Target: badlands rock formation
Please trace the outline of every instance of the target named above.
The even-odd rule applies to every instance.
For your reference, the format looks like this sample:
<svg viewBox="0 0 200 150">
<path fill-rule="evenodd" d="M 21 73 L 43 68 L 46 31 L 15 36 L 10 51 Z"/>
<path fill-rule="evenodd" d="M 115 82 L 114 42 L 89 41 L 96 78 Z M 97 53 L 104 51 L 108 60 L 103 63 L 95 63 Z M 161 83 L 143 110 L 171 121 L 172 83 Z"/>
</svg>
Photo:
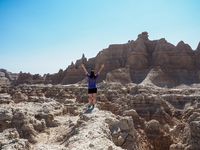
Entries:
<svg viewBox="0 0 200 150">
<path fill-rule="evenodd" d="M 16 81 L 18 77 L 18 74 L 13 73 L 9 72 L 8 71 L 4 69 L 0 69 L 0 85 L 9 85 L 11 83 Z"/>
<path fill-rule="evenodd" d="M 169 43 L 165 39 L 155 40 L 149 40 L 147 32 L 142 32 L 135 41 L 130 41 L 125 44 L 114 44 L 99 52 L 95 58 L 87 59 L 83 54 L 82 58 L 73 63 L 64 70 L 60 69 L 58 73 L 52 74 L 46 74 L 43 76 L 26 73 L 13 74 L 2 69 L 0 71 L 0 149 L 5 150 L 113 150 L 120 150 L 124 149 L 131 150 L 199 150 L 200 140 L 200 64 L 200 43 L 195 51 L 182 41 L 175 46 Z M 83 62 L 88 70 L 92 68 L 98 69 L 100 64 L 104 63 L 105 67 L 99 78 L 97 100 L 97 104 L 92 113 L 84 113 L 87 105 L 88 98 L 86 81 L 83 71 L 80 66 Z"/>
<path fill-rule="evenodd" d="M 127 84 L 122 84 L 114 82 L 110 83 L 106 82 L 98 85 L 99 89 L 97 98 L 98 102 L 92 113 L 85 114 L 84 111 L 86 107 L 87 99 L 87 87 L 83 84 L 74 84 L 65 86 L 59 85 L 29 85 L 7 86 L 1 86 L 0 91 L 0 149 L 7 150 L 11 149 L 16 150 L 47 150 L 45 149 L 54 150 L 56 149 L 61 150 L 115 150 L 125 149 L 130 150 L 199 150 L 200 132 L 200 94 L 199 85 L 195 84 L 189 88 L 185 86 L 178 87 L 169 89 L 165 88 L 160 88 L 151 85 L 135 84 L 131 83 Z"/>
<path fill-rule="evenodd" d="M 154 84 L 161 87 L 165 86 L 168 87 L 172 87 L 183 84 L 191 84 L 200 82 L 200 42 L 196 50 L 192 50 L 190 46 L 182 41 L 180 41 L 177 45 L 173 45 L 163 38 L 156 40 L 149 40 L 147 32 L 142 32 L 135 41 L 133 40 L 127 42 L 129 43 L 121 44 L 113 44 L 99 52 L 96 57 L 88 59 L 83 54 L 82 58 L 78 60 L 70 65 L 64 70 L 60 69 L 58 73 L 52 74 L 47 74 L 43 76 L 27 74 L 28 73 L 20 73 L 18 79 L 15 84 L 20 84 L 24 83 L 33 84 L 41 83 L 60 84 L 73 84 L 82 81 L 84 78 L 84 73 L 81 67 L 81 63 L 85 64 L 86 67 L 89 71 L 93 68 L 98 70 L 99 66 L 104 63 L 105 67 L 98 81 L 101 82 L 102 80 L 113 81 L 117 81 L 123 83 L 127 83 L 132 82 L 137 84 L 142 83 L 145 79 L 145 83 Z"/>
</svg>

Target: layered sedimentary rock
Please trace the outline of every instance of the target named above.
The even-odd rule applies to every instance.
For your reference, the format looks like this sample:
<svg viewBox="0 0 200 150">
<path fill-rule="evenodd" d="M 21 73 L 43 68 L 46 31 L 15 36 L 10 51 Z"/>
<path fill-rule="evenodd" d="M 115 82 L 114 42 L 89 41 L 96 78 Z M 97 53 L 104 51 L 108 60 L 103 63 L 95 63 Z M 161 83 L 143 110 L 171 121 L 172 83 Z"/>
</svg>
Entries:
<svg viewBox="0 0 200 150">
<path fill-rule="evenodd" d="M 43 76 L 26 73 L 20 73 L 17 80 L 15 81 L 17 75 L 9 73 L 4 70 L 0 70 L 0 82 L 3 83 L 0 87 L 0 149 L 17 149 L 39 149 L 44 150 L 48 149 L 77 150 L 99 149 L 112 150 L 114 149 L 119 150 L 123 149 L 132 150 L 199 150 L 200 138 L 200 89 L 199 91 L 200 72 L 199 68 L 200 64 L 200 44 L 198 45 L 197 50 L 193 51 L 190 46 L 181 41 L 175 46 L 162 39 L 153 41 L 149 40 L 147 31 L 139 34 L 137 40 L 129 42 L 125 44 L 117 44 L 111 45 L 106 49 L 100 51 L 96 57 L 88 59 L 83 55 L 82 58 L 73 63 L 64 70 L 60 69 L 58 73 L 52 74 L 47 74 Z M 86 83 L 84 79 L 84 73 L 81 67 L 82 62 L 88 70 L 95 68 L 97 71 L 103 62 L 105 67 L 98 81 L 106 80 L 98 84 L 97 103 L 92 113 L 85 113 L 87 106 L 88 96 Z M 77 83 L 68 85 L 56 85 L 60 84 Z M 50 84 L 34 84 L 36 83 L 52 83 Z"/>
<path fill-rule="evenodd" d="M 44 83 L 44 77 L 40 76 L 42 75 L 37 74 L 31 75 L 33 74 L 20 72 L 18 75 L 18 76 L 17 80 L 13 83 L 17 85 L 20 84 L 37 84 Z"/>
<path fill-rule="evenodd" d="M 58 73 L 52 74 L 48 74 L 41 76 L 38 74 L 32 75 L 29 73 L 24 73 L 20 72 L 19 75 L 10 73 L 2 69 L 0 75 L 0 84 L 11 84 L 9 83 L 21 84 L 25 83 L 28 84 L 47 83 L 56 84 L 69 84 L 76 83 L 83 80 L 86 77 L 81 67 L 81 63 L 85 64 L 87 70 L 95 69 L 97 72 L 101 64 L 106 64 L 104 69 L 99 77 L 98 82 L 99 82 L 105 79 L 110 82 L 117 81 L 123 83 L 127 83 L 131 82 L 135 83 L 152 84 L 163 87 L 164 86 L 171 87 L 182 84 L 200 83 L 200 72 L 199 68 L 200 64 L 200 43 L 196 50 L 192 50 L 190 46 L 182 41 L 181 41 L 175 46 L 167 41 L 163 38 L 159 40 L 149 40 L 147 31 L 139 34 L 137 39 L 134 41 L 128 41 L 128 43 L 122 44 L 113 44 L 99 52 L 96 57 L 88 59 L 83 55 L 82 58 L 73 63 L 64 70 L 60 69 Z"/>
<path fill-rule="evenodd" d="M 64 85 L 31 85 L 5 86 L 1 87 L 0 92 L 0 149 L 63 149 L 67 150 L 72 149 L 78 149 L 82 150 L 91 149 L 106 149 L 110 150 L 114 149 L 143 150 L 198 150 L 199 146 L 200 136 L 199 124 L 200 118 L 200 94 L 199 85 L 195 83 L 192 87 L 161 88 L 148 84 L 143 84 L 139 85 L 131 83 L 127 84 L 122 84 L 114 82 L 104 82 L 99 84 L 97 99 L 98 103 L 92 113 L 84 113 L 87 106 L 87 88 L 84 84 Z"/>
<path fill-rule="evenodd" d="M 119 69 L 129 70 L 126 76 L 129 76 L 130 76 L 130 80 L 126 77 L 126 80 L 135 83 L 140 83 L 144 81 L 148 74 L 152 74 L 152 68 L 154 72 L 159 79 L 158 83 L 155 84 L 158 86 L 168 86 L 170 87 L 181 84 L 189 84 L 196 83 L 200 82 L 200 72 L 199 68 L 200 64 L 199 60 L 200 54 L 200 47 L 199 45 L 196 51 L 192 50 L 190 46 L 182 41 L 181 41 L 175 46 L 167 41 L 163 38 L 159 40 L 149 40 L 147 31 L 139 34 L 137 39 L 134 41 L 128 41 L 128 43 L 122 44 L 113 44 L 99 52 L 96 57 L 87 60 L 83 54 L 81 59 L 77 60 L 75 64 L 71 64 L 63 73 L 53 74 L 50 78 L 46 78 L 47 83 L 53 79 L 57 81 L 52 83 L 60 83 L 62 84 L 75 83 L 82 80 L 84 77 L 84 73 L 80 65 L 81 63 L 85 64 L 87 69 L 89 70 L 92 68 L 98 70 L 101 64 L 105 64 L 105 67 L 98 81 L 101 81 L 107 78 L 109 80 L 120 81 L 119 78 L 121 78 L 124 83 L 123 74 L 119 73 L 117 79 L 111 79 L 112 77 L 115 78 L 112 74 L 114 73 L 114 70 Z M 54 78 L 59 75 L 62 79 L 58 80 Z M 110 74 L 107 76 L 108 72 Z M 154 83 L 154 81 L 149 81 Z"/>
<path fill-rule="evenodd" d="M 8 72 L 8 71 L 4 69 L 0 69 L 0 85 L 9 85 L 17 79 L 18 75 L 19 74 Z"/>
<path fill-rule="evenodd" d="M 10 83 L 9 79 L 5 77 L 5 73 L 4 72 L 0 72 L 0 84 L 3 85 L 9 85 Z"/>
<path fill-rule="evenodd" d="M 124 84 L 130 83 L 132 82 L 131 79 L 130 74 L 130 70 L 127 68 L 121 68 L 114 70 L 108 73 L 107 72 L 106 81 L 111 82 L 120 82 Z"/>
<path fill-rule="evenodd" d="M 88 59 L 83 54 L 82 58 L 78 60 L 74 63 L 73 62 L 64 70 L 60 69 L 58 73 L 50 74 L 46 74 L 43 76 L 37 75 L 32 75 L 28 73 L 20 73 L 18 78 L 15 84 L 21 84 L 25 83 L 32 84 L 42 83 L 61 84 L 71 84 L 76 83 L 81 81 L 85 78 L 85 74 L 81 67 L 82 62 L 86 67 L 86 69 L 90 72 L 91 69 L 99 70 L 101 64 L 106 64 L 104 69 L 99 77 L 98 82 L 106 79 L 108 81 L 118 81 L 122 83 L 132 82 L 138 84 L 138 83 L 153 84 L 163 87 L 164 86 L 171 87 L 182 84 L 200 83 L 200 43 L 195 51 L 190 46 L 182 41 L 179 42 L 176 46 L 170 43 L 166 39 L 162 38 L 158 40 L 149 40 L 147 32 L 142 32 L 135 41 L 133 40 L 127 42 L 129 43 L 121 44 L 111 44 L 109 47 L 102 50 L 95 57 Z M 116 71 L 118 68 L 126 71 L 123 74 L 118 72 L 121 70 Z M 7 83 L 4 77 L 1 77 L 1 82 Z M 155 74 L 152 81 L 149 77 L 153 75 L 151 74 Z M 159 81 L 154 82 L 158 77 Z M 116 75 L 117 71 L 118 73 L 117 77 Z M 125 73 L 125 79 L 123 79 Z"/>
</svg>

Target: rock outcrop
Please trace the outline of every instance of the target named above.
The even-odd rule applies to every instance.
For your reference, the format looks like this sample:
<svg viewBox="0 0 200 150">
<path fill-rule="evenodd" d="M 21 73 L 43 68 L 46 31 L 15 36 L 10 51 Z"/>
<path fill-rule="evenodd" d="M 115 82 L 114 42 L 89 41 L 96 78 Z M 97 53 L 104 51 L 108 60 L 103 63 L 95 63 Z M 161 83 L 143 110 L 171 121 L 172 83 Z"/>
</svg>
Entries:
<svg viewBox="0 0 200 150">
<path fill-rule="evenodd" d="M 24 149 L 28 150 L 30 149 L 30 145 L 27 139 L 20 139 L 19 135 L 16 129 L 14 128 L 9 128 L 11 129 L 7 129 L 0 133 L 0 149 L 5 150 L 24 150 Z"/>
<path fill-rule="evenodd" d="M 4 69 L 0 69 L 0 87 L 1 85 L 5 86 L 10 85 L 10 84 L 15 82 L 17 80 L 18 76 L 18 74 L 17 73 L 13 73 L 9 72 L 8 71 Z"/>
<path fill-rule="evenodd" d="M 90 149 L 106 149 L 110 150 L 114 149 L 141 150 L 195 150 L 199 150 L 200 132 L 199 128 L 200 108 L 200 96 L 199 85 L 196 84 L 190 87 L 162 88 L 148 84 L 143 84 L 139 85 L 131 83 L 127 84 L 123 84 L 116 82 L 103 82 L 98 85 L 98 94 L 97 99 L 98 103 L 92 113 L 84 113 L 87 101 L 87 87 L 83 84 L 61 85 L 30 85 L 6 86 L 2 86 L 0 90 L 0 149 L 43 149 L 62 149 L 66 150 L 77 149 L 83 150 Z"/>
<path fill-rule="evenodd" d="M 150 121 L 146 124 L 146 126 L 145 131 L 150 142 L 153 146 L 153 149 L 156 150 L 169 150 L 170 145 L 174 142 L 173 141 L 168 133 L 167 135 L 165 131 L 164 133 L 161 128 L 160 123 L 156 120 L 152 120 Z"/>
<path fill-rule="evenodd" d="M 114 70 L 108 73 L 107 73 L 106 77 L 106 81 L 109 82 L 119 82 L 123 84 L 127 84 L 132 82 L 131 80 L 130 73 L 129 69 L 124 68 L 120 68 L 115 70 Z"/>
<path fill-rule="evenodd" d="M 109 81 L 119 81 L 122 83 L 132 82 L 138 84 L 144 82 L 142 81 L 148 82 L 157 86 L 164 87 L 162 86 L 172 87 L 183 84 L 187 84 L 187 85 L 200 82 L 200 72 L 199 68 L 200 64 L 199 60 L 200 56 L 200 48 L 199 44 L 196 50 L 192 50 L 190 46 L 182 41 L 179 42 L 176 46 L 170 43 L 166 39 L 162 38 L 158 40 L 149 40 L 147 32 L 142 32 L 135 41 L 131 40 L 124 44 L 112 44 L 107 48 L 102 50 L 98 53 L 96 57 L 88 59 L 83 54 L 81 59 L 78 60 L 70 65 L 64 70 L 60 69 L 57 73 L 44 75 L 43 77 L 39 75 L 32 75 L 28 73 L 20 73 L 18 78 L 16 82 L 15 81 L 16 85 L 25 83 L 30 84 L 44 83 L 59 84 L 70 84 L 77 83 L 81 81 L 86 77 L 81 67 L 81 63 L 85 64 L 87 70 L 95 69 L 97 71 L 100 67 L 101 64 L 106 64 L 104 69 L 99 77 L 98 82 L 100 82 L 105 79 Z M 152 80 L 148 77 L 151 76 L 153 71 L 155 75 Z M 155 78 L 159 78 L 159 81 L 155 82 Z M 4 78 L 2 82 L 7 82 Z M 148 80 L 144 79 L 148 78 Z"/>
<path fill-rule="evenodd" d="M 83 55 L 81 59 L 72 64 L 65 70 L 61 70 L 55 74 L 47 74 L 43 76 L 26 73 L 20 73 L 17 79 L 4 70 L 0 70 L 0 145 L 0 149 L 11 149 L 15 150 L 26 149 L 44 150 L 48 149 L 73 150 L 94 150 L 98 149 L 113 150 L 119 150 L 123 149 L 132 150 L 199 150 L 200 140 L 200 72 L 199 68 L 200 45 L 194 52 L 188 45 L 181 41 L 175 46 L 162 39 L 153 41 L 149 40 L 147 32 L 142 32 L 135 41 L 130 41 L 126 44 L 110 45 L 107 49 L 101 50 L 95 58 L 88 59 Z M 83 63 L 89 71 L 92 67 L 97 70 L 102 62 L 105 64 L 105 68 L 100 76 L 98 85 L 97 102 L 94 109 L 91 113 L 86 113 L 86 104 L 88 100 L 87 87 L 84 77 L 84 73 L 80 65 Z M 76 83 L 76 84 L 63 85 L 61 84 Z"/>
<path fill-rule="evenodd" d="M 14 83 L 15 85 L 22 84 L 39 84 L 44 83 L 44 77 L 40 76 L 42 75 L 37 74 L 33 75 L 29 73 L 25 73 L 21 72 L 18 74 L 18 77 L 16 81 Z"/>
<path fill-rule="evenodd" d="M 5 73 L 4 72 L 0 72 L 0 85 L 9 85 L 10 83 L 9 79 L 5 77 Z"/>
<path fill-rule="evenodd" d="M 154 74 L 158 74 L 153 78 L 159 78 L 156 84 L 154 79 L 148 81 L 161 87 L 166 86 L 170 87 L 175 86 L 181 84 L 185 84 L 200 83 L 199 71 L 199 59 L 198 47 L 196 51 L 193 51 L 189 45 L 181 41 L 175 46 L 171 44 L 164 39 L 150 41 L 147 32 L 142 32 L 144 33 L 139 34 L 136 41 L 130 41 L 125 44 L 115 44 L 111 45 L 107 48 L 99 52 L 96 57 L 91 59 L 87 60 L 84 56 L 74 64 L 68 67 L 64 72 L 62 84 L 75 83 L 83 79 L 84 75 L 82 70 L 80 66 L 81 62 L 85 64 L 87 69 L 91 68 L 91 66 L 97 70 L 102 63 L 105 63 L 105 68 L 100 76 L 99 81 L 105 80 L 105 78 L 109 81 L 120 81 L 123 83 L 131 82 L 136 83 L 140 83 L 146 79 L 149 75 L 147 74 L 152 74 L 152 69 L 154 70 Z M 120 71 L 125 71 L 121 74 Z"/>
</svg>

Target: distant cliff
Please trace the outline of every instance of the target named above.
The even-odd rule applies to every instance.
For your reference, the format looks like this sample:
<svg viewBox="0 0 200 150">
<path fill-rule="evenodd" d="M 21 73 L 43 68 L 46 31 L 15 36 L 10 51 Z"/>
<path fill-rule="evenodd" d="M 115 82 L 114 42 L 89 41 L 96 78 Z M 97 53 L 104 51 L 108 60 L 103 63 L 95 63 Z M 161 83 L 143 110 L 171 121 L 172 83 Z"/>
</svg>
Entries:
<svg viewBox="0 0 200 150">
<path fill-rule="evenodd" d="M 143 83 L 154 84 L 158 86 L 174 86 L 180 84 L 189 84 L 196 83 L 200 82 L 200 43 L 196 50 L 192 50 L 190 46 L 182 41 L 181 41 L 175 46 L 167 41 L 163 38 L 156 40 L 149 40 L 147 32 L 142 32 L 135 41 L 131 40 L 124 44 L 113 44 L 99 52 L 96 57 L 88 59 L 83 55 L 81 59 L 80 59 L 68 66 L 65 70 L 61 70 L 57 73 L 53 74 L 47 74 L 42 77 L 37 76 L 36 79 L 31 75 L 20 74 L 16 83 L 20 84 L 20 83 L 31 81 L 31 83 L 41 83 L 64 84 L 69 84 L 76 83 L 84 79 L 84 73 L 81 67 L 81 63 L 85 64 L 86 68 L 90 71 L 92 67 L 97 71 L 101 64 L 105 64 L 105 67 L 99 79 L 99 81 L 105 80 L 110 81 L 118 81 L 123 83 L 127 83 L 131 82 L 136 83 Z"/>
</svg>

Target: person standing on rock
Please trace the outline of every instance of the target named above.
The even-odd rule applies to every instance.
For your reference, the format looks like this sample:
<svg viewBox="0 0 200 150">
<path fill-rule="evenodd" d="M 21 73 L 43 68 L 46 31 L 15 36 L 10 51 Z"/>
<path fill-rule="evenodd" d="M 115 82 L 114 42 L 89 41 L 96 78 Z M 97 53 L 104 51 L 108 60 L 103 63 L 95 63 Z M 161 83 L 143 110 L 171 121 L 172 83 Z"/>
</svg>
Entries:
<svg viewBox="0 0 200 150">
<path fill-rule="evenodd" d="M 104 68 L 104 64 L 102 65 L 101 66 L 101 67 L 97 73 L 95 75 L 95 71 L 93 70 L 91 70 L 90 74 L 89 74 L 84 65 L 85 64 L 81 64 L 82 67 L 85 73 L 88 78 L 88 96 L 89 96 L 88 100 L 89 102 L 88 109 L 93 109 L 95 104 L 96 104 L 96 94 L 97 92 L 96 81 L 99 75 L 103 69 Z"/>
</svg>

